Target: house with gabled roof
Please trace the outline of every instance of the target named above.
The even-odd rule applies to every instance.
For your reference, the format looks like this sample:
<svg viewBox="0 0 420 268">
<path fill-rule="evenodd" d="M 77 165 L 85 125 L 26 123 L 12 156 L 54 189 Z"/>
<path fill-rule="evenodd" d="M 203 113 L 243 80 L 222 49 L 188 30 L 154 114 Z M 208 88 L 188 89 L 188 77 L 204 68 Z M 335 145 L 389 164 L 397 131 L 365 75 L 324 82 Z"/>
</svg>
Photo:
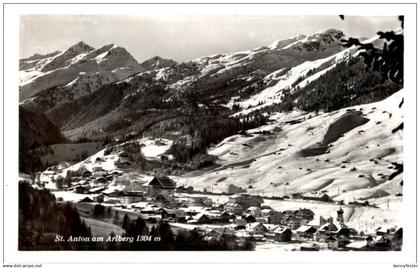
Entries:
<svg viewBox="0 0 420 268">
<path fill-rule="evenodd" d="M 148 187 L 148 194 L 153 197 L 163 193 L 166 193 L 170 195 L 173 195 L 176 187 L 176 183 L 173 180 L 166 176 L 156 176 L 149 182 Z"/>
<path fill-rule="evenodd" d="M 295 231 L 298 236 L 302 238 L 310 239 L 314 239 L 313 238 L 314 233 L 318 230 L 315 227 L 307 225 L 302 225 L 304 226 L 301 226 Z"/>
<path fill-rule="evenodd" d="M 85 178 L 91 177 L 92 176 L 92 172 L 88 170 L 84 170 L 82 173 L 82 177 Z"/>
<path fill-rule="evenodd" d="M 247 212 L 255 217 L 261 217 L 261 209 L 259 207 L 253 206 L 251 208 L 250 206 L 247 210 Z"/>
<path fill-rule="evenodd" d="M 255 223 L 249 223 L 246 225 L 246 229 L 249 233 L 256 234 L 262 234 L 266 232 L 267 230 L 263 224 L 258 222 L 253 222 Z"/>
<path fill-rule="evenodd" d="M 78 185 L 74 187 L 74 192 L 77 193 L 82 194 L 88 191 L 89 189 L 88 187 L 80 185 Z"/>
<path fill-rule="evenodd" d="M 279 228 L 279 225 L 271 224 L 264 224 L 265 228 L 266 228 L 268 233 L 274 233 L 275 229 Z"/>
<path fill-rule="evenodd" d="M 274 230 L 275 238 L 276 241 L 283 242 L 287 242 L 291 241 L 292 236 L 292 232 L 289 227 L 283 226 L 279 226 L 278 228 Z"/>
<path fill-rule="evenodd" d="M 315 239 L 319 241 L 325 240 L 328 237 L 332 235 L 332 233 L 337 231 L 338 229 L 336 225 L 333 223 L 329 222 L 327 223 L 326 223 L 318 229 L 316 233 L 315 234 Z"/>
<path fill-rule="evenodd" d="M 373 238 L 370 236 L 369 235 L 366 239 L 352 242 L 346 245 L 345 248 L 346 250 L 355 251 L 367 251 L 371 249 L 372 245 Z"/>
<path fill-rule="evenodd" d="M 332 235 L 337 239 L 338 247 L 342 248 L 343 247 L 350 243 L 350 229 L 345 226 L 342 226 L 335 231 L 331 232 L 331 236 Z"/>
<path fill-rule="evenodd" d="M 77 203 L 90 203 L 94 201 L 90 198 L 88 197 L 87 197 L 86 197 L 82 199 Z"/>
<path fill-rule="evenodd" d="M 220 215 L 220 217 L 222 221 L 222 222 L 227 223 L 229 222 L 229 220 L 236 218 L 235 215 L 226 211 L 223 211 Z"/>
<path fill-rule="evenodd" d="M 281 224 L 282 218 L 282 213 L 278 211 L 271 209 L 265 209 L 261 210 L 261 217 L 265 218 L 267 222 L 267 223 L 274 224 Z"/>
<path fill-rule="evenodd" d="M 302 199 L 307 200 L 319 201 L 326 202 L 331 202 L 332 199 L 331 199 L 329 195 L 325 193 L 311 192 L 310 193 L 306 193 L 302 195 Z"/>
<path fill-rule="evenodd" d="M 338 230 L 338 227 L 333 223 L 327 223 L 325 224 L 318 229 L 318 232 L 333 232 Z"/>
<path fill-rule="evenodd" d="M 186 222 L 189 223 L 202 224 L 211 223 L 211 221 L 209 217 L 205 214 L 204 213 L 200 213 L 198 214 L 189 218 L 191 219 Z"/>
<path fill-rule="evenodd" d="M 266 217 L 270 215 L 270 213 L 274 210 L 272 209 L 266 208 L 261 210 L 261 215 L 262 217 Z"/>
<path fill-rule="evenodd" d="M 171 206 L 175 204 L 175 200 L 174 197 L 169 195 L 164 192 L 165 193 L 158 194 L 154 199 L 155 201 L 161 203 L 162 205 Z"/>
<path fill-rule="evenodd" d="M 213 203 L 212 199 L 211 199 L 207 197 L 203 197 L 199 196 L 200 197 L 193 197 L 189 198 L 191 205 L 195 206 L 210 207 L 211 207 Z"/>
<path fill-rule="evenodd" d="M 229 197 L 229 203 L 234 204 L 238 204 L 243 208 L 241 209 L 246 209 L 250 207 L 261 207 L 261 203 L 262 205 L 264 202 L 263 197 L 251 195 L 243 193 L 241 194 L 236 194 Z"/>
<path fill-rule="evenodd" d="M 235 225 L 235 229 L 245 229 L 246 227 L 247 221 L 245 219 L 241 218 L 237 218 L 233 220 L 233 224 Z"/>
<path fill-rule="evenodd" d="M 251 214 L 247 214 L 245 215 L 244 216 L 245 220 L 249 223 L 251 223 L 256 222 L 256 218 L 252 215 Z"/>
<path fill-rule="evenodd" d="M 221 238 L 221 234 L 215 230 L 213 229 L 207 229 L 205 232 L 205 236 L 208 237 L 215 238 L 213 239 L 219 240 Z"/>
<path fill-rule="evenodd" d="M 104 195 L 102 194 L 100 194 L 98 195 L 94 197 L 93 196 L 93 201 L 99 203 L 105 202 L 104 201 Z"/>
<path fill-rule="evenodd" d="M 97 186 L 99 187 L 95 187 L 88 190 L 89 193 L 91 194 L 95 194 L 100 193 L 106 189 L 106 187 L 104 186 Z"/>
</svg>

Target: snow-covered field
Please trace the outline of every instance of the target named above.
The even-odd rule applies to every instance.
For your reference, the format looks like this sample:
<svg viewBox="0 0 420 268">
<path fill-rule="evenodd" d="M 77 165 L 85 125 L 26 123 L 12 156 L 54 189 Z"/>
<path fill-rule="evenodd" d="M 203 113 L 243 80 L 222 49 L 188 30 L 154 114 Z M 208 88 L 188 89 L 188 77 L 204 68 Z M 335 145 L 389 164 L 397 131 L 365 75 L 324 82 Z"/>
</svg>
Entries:
<svg viewBox="0 0 420 268">
<path fill-rule="evenodd" d="M 149 157 L 154 158 L 158 157 L 165 153 L 171 146 L 173 142 L 173 141 L 166 139 L 160 139 L 144 138 L 140 140 L 140 143 L 144 145 L 143 149 L 142 147 L 142 152 L 145 157 Z"/>
</svg>

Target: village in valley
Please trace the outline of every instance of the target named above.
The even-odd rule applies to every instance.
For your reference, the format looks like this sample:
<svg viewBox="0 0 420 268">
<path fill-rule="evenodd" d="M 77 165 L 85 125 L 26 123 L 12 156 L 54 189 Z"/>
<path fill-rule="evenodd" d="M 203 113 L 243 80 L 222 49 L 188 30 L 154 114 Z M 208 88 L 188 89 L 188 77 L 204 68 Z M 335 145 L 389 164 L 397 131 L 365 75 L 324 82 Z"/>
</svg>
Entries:
<svg viewBox="0 0 420 268">
<path fill-rule="evenodd" d="M 397 226 L 365 226 L 360 224 L 356 227 L 347 225 L 344 211 L 350 207 L 365 206 L 375 209 L 375 204 L 353 202 L 347 203 L 334 201 L 326 192 L 295 193 L 281 196 L 269 196 L 244 192 L 242 188 L 230 185 L 227 193 L 216 193 L 207 188 L 195 189 L 191 186 L 179 185 L 170 177 L 162 175 L 147 176 L 129 172 L 135 146 L 130 143 L 112 154 L 104 150 L 72 167 L 67 162 L 56 165 L 39 174 L 35 180 L 26 179 L 38 187 L 49 189 L 56 197 L 58 203 L 70 202 L 76 207 L 79 214 L 94 234 L 105 237 L 111 233 L 124 237 L 125 233 L 124 226 L 127 217 L 133 220 L 141 217 L 150 227 L 162 221 L 170 225 L 173 234 L 197 232 L 201 241 L 210 245 L 223 239 L 230 250 L 244 249 L 244 244 L 249 246 L 245 249 L 262 250 L 272 249 L 312 251 L 327 250 L 352 251 L 384 250 L 401 250 L 402 242 L 402 228 Z M 280 203 L 292 202 L 300 204 L 298 209 L 277 210 L 271 207 L 269 201 Z M 319 215 L 314 207 L 306 208 L 308 204 L 332 206 L 328 217 Z M 107 170 L 110 166 L 109 161 L 114 161 L 114 167 Z M 157 238 L 145 237 L 145 239 L 161 239 Z"/>
</svg>

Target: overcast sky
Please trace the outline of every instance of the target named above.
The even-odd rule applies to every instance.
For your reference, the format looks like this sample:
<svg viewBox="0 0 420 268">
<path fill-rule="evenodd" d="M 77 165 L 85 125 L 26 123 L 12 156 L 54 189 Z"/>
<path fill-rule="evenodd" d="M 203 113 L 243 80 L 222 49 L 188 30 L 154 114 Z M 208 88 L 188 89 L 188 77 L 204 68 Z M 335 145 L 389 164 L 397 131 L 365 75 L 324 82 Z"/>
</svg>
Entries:
<svg viewBox="0 0 420 268">
<path fill-rule="evenodd" d="M 300 34 L 307 35 L 323 29 L 333 28 L 341 30 L 347 35 L 355 37 L 373 37 L 378 30 L 394 30 L 400 26 L 399 22 L 396 17 L 346 17 L 344 21 L 337 16 L 196 16 L 192 15 L 186 16 L 159 17 L 147 16 L 75 15 L 26 15 L 21 17 L 20 34 L 20 57 L 27 57 L 36 53 L 44 54 L 59 50 L 64 50 L 81 40 L 93 47 L 98 48 L 111 43 L 124 47 L 140 62 L 157 55 L 179 61 L 189 60 L 203 56 L 221 53 L 227 53 L 250 49 L 271 44 L 272 42 Z"/>
</svg>

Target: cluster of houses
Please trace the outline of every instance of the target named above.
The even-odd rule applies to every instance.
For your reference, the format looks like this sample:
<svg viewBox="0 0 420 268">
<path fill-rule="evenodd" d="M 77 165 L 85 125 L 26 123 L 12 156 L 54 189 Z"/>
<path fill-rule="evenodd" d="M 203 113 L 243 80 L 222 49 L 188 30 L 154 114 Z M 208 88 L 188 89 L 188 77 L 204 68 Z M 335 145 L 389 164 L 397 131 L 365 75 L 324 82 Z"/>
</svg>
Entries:
<svg viewBox="0 0 420 268">
<path fill-rule="evenodd" d="M 309 243 L 309 246 L 300 246 L 300 250 L 318 250 L 322 248 L 333 250 L 400 250 L 402 242 L 402 228 L 387 228 L 377 229 L 374 233 L 362 234 L 356 230 L 345 225 L 343 211 L 340 207 L 335 218 L 316 217 L 313 211 L 303 208 L 295 210 L 278 211 L 265 205 L 262 197 L 245 193 L 237 193 L 229 196 L 228 200 L 223 203 L 216 203 L 210 198 L 203 195 L 195 195 L 194 188 L 182 186 L 176 187 L 176 183 L 167 176 L 155 176 L 151 180 L 136 187 L 112 187 L 110 183 L 123 174 L 120 170 L 107 171 L 97 168 L 92 171 L 85 170 L 76 174 L 71 174 L 71 180 L 60 184 L 62 189 L 81 194 L 90 194 L 95 197 L 86 197 L 79 202 L 84 203 L 100 203 L 115 207 L 120 207 L 128 210 L 147 219 L 167 221 L 175 233 L 181 231 L 186 232 L 197 231 L 203 239 L 210 242 L 219 240 L 223 238 L 236 243 L 247 241 L 252 241 L 256 243 Z M 325 193 L 308 193 L 306 194 L 294 194 L 293 198 L 326 202 L 332 202 L 331 198 Z"/>
<path fill-rule="evenodd" d="M 82 172 L 81 176 L 72 177 L 71 187 L 66 188 L 66 185 L 62 185 L 62 190 L 73 191 L 76 193 L 83 194 L 95 194 L 100 193 L 106 189 L 106 185 L 113 181 L 115 177 L 121 176 L 122 172 L 115 170 L 111 172 L 100 170 L 96 170 L 93 172 L 86 170 Z"/>
<path fill-rule="evenodd" d="M 173 221 L 170 223 L 175 230 L 195 230 L 203 235 L 203 239 L 212 240 L 227 236 L 236 239 L 239 241 L 246 239 L 259 243 L 293 243 L 297 245 L 304 244 L 296 249 L 305 250 L 318 250 L 323 249 L 347 251 L 360 251 L 401 250 L 402 240 L 402 228 L 379 228 L 371 234 L 360 234 L 355 229 L 347 227 L 344 223 L 343 210 L 340 208 L 337 212 L 337 219 L 331 217 L 327 219 L 320 217 L 314 218 L 312 211 L 305 209 L 290 211 L 279 212 L 269 208 L 263 208 L 257 211 L 254 207 L 250 207 L 246 212 L 240 216 L 225 211 L 220 214 L 210 210 L 196 214 L 187 213 L 188 217 L 186 223 Z M 280 219 L 278 223 L 270 223 L 267 219 L 273 212 L 278 214 Z M 301 221 L 302 225 L 289 225 L 291 218 Z M 309 221 L 311 214 L 313 219 Z"/>
<path fill-rule="evenodd" d="M 257 243 L 292 243 L 311 242 L 310 246 L 301 246 L 300 250 L 319 250 L 322 245 L 325 249 L 336 250 L 401 250 L 402 238 L 402 228 L 390 228 L 385 230 L 379 229 L 374 233 L 366 235 L 362 235 L 356 230 L 345 225 L 344 220 L 344 212 L 341 208 L 337 210 L 336 218 L 330 217 L 326 219 L 320 216 L 316 217 L 312 210 L 303 208 L 295 210 L 278 211 L 265 205 L 261 197 L 243 193 L 230 196 L 227 202 L 220 204 L 207 197 L 203 196 L 174 197 L 175 183 L 167 177 L 155 177 L 149 183 L 145 196 L 156 197 L 153 201 L 132 203 L 129 207 L 147 219 L 155 217 L 170 223 L 175 232 L 196 230 L 204 240 L 213 241 L 227 238 L 236 243 L 247 240 Z M 161 196 L 172 196 L 171 201 L 163 200 Z"/>
<path fill-rule="evenodd" d="M 175 205 L 174 194 L 176 186 L 176 183 L 168 177 L 164 176 L 156 176 L 149 182 L 138 185 L 130 185 L 126 186 L 122 185 L 116 186 L 109 186 L 109 184 L 101 183 L 92 187 L 92 183 L 87 183 L 80 186 L 76 186 L 73 191 L 76 193 L 87 194 L 97 194 L 91 199 L 88 197 L 82 200 L 85 202 L 97 202 L 113 204 L 120 204 L 120 206 L 124 206 L 135 203 L 147 201 L 155 203 L 161 206 L 174 207 Z M 80 183 L 80 181 L 76 181 L 76 183 Z"/>
</svg>

